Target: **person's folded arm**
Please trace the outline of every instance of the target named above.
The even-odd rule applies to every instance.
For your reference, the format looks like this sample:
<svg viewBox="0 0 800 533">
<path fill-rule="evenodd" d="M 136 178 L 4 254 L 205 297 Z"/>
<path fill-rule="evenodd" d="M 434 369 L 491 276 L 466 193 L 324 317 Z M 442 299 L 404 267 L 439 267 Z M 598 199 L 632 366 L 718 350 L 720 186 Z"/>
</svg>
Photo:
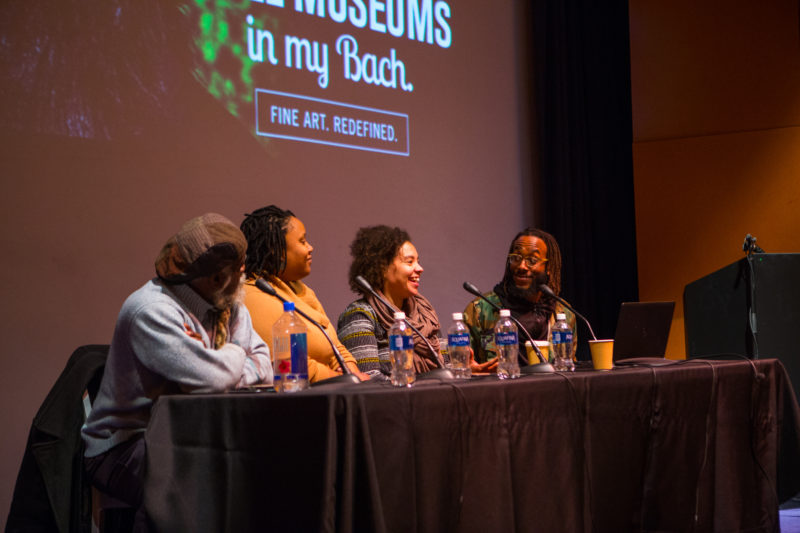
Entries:
<svg viewBox="0 0 800 533">
<path fill-rule="evenodd" d="M 233 333 L 230 338 L 230 342 L 240 346 L 245 350 L 246 360 L 241 378 L 237 386 L 241 387 L 259 384 L 271 384 L 273 380 L 273 369 L 269 349 L 265 342 L 255 330 L 252 325 L 252 319 L 246 306 L 238 305 L 231 319 Z"/>
<path fill-rule="evenodd" d="M 233 388 L 241 381 L 247 371 L 244 366 L 248 356 L 246 349 L 234 343 L 228 343 L 217 349 L 208 347 L 203 335 L 197 329 L 192 320 L 176 309 L 158 305 L 144 305 L 136 312 L 130 323 L 130 333 L 129 337 L 132 349 L 143 365 L 152 371 L 176 383 L 185 391 L 218 392 Z M 186 329 L 196 332 L 197 336 L 190 335 Z"/>
</svg>

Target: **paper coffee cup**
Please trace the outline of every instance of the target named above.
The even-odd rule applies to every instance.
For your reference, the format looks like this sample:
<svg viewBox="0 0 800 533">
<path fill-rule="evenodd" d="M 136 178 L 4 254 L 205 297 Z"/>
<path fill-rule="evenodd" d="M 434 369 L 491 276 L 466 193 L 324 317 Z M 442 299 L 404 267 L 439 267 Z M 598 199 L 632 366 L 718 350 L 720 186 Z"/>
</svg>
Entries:
<svg viewBox="0 0 800 533">
<path fill-rule="evenodd" d="M 613 368 L 613 351 L 614 339 L 599 339 L 597 340 L 589 340 L 590 349 L 592 358 L 593 366 L 595 370 L 609 370 Z"/>
<path fill-rule="evenodd" d="M 530 341 L 526 341 L 525 344 L 528 361 L 529 364 L 537 364 L 541 362 L 538 357 L 532 346 Z M 543 356 L 545 361 L 549 361 L 549 341 L 538 340 L 534 341 L 539 349 Z"/>
</svg>

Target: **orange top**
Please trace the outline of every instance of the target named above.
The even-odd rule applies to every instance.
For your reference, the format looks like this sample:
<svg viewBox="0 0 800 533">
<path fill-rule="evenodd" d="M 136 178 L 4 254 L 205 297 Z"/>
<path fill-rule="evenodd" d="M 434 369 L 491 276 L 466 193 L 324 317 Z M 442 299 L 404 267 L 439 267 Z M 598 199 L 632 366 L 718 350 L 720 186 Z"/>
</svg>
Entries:
<svg viewBox="0 0 800 533">
<path fill-rule="evenodd" d="M 268 281 L 279 295 L 295 304 L 295 308 L 301 310 L 323 326 L 345 361 L 352 368 L 356 367 L 356 360 L 339 340 L 335 328 L 331 323 L 313 290 L 300 281 L 290 282 L 290 285 L 272 276 Z M 283 304 L 279 299 L 264 293 L 256 287 L 253 280 L 247 280 L 245 284 L 245 304 L 251 316 L 254 329 L 273 351 L 272 327 L 283 312 Z M 339 365 L 330 344 L 318 327 L 308 321 L 298 313 L 297 316 L 302 319 L 308 330 L 307 337 L 309 382 L 314 382 L 339 375 L 340 371 Z"/>
</svg>

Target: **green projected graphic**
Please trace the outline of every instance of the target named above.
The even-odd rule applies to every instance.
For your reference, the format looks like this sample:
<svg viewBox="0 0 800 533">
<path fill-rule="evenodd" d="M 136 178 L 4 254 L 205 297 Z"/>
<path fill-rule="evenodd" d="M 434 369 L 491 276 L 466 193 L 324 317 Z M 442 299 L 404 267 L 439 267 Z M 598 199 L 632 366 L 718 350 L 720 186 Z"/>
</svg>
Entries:
<svg viewBox="0 0 800 533">
<path fill-rule="evenodd" d="M 198 82 L 202 84 L 213 97 L 219 101 L 231 115 L 241 118 L 244 109 L 252 105 L 255 86 L 252 71 L 256 64 L 248 55 L 244 43 L 246 9 L 252 4 L 249 0 L 227 1 L 194 0 L 192 3 L 184 4 L 180 9 L 184 16 L 188 17 L 197 31 L 197 36 L 193 42 L 197 59 L 192 74 Z M 251 26 L 264 29 L 268 22 L 272 22 L 273 28 L 278 22 L 262 14 L 259 18 L 255 18 Z"/>
</svg>

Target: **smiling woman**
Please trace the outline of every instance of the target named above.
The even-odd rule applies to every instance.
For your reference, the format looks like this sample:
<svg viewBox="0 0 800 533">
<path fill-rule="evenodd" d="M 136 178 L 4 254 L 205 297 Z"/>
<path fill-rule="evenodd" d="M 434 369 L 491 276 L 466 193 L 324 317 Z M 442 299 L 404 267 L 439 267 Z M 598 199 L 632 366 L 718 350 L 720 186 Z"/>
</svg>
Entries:
<svg viewBox="0 0 800 533">
<path fill-rule="evenodd" d="M 272 327 L 283 312 L 282 303 L 279 299 L 261 292 L 254 283 L 262 277 L 271 284 L 279 296 L 295 303 L 295 307 L 311 317 L 322 326 L 336 345 L 349 368 L 362 379 L 367 378 L 358 371 L 355 359 L 339 341 L 334 328 L 313 290 L 300 280 L 309 275 L 311 270 L 313 246 L 308 240 L 304 223 L 290 211 L 269 205 L 246 215 L 240 227 L 247 240 L 247 255 L 245 261 L 245 304 L 250 312 L 255 330 L 272 349 Z M 341 374 L 341 370 L 331 346 L 324 334 L 315 326 L 301 316 L 307 328 L 308 365 L 309 379 L 312 383 Z"/>
<path fill-rule="evenodd" d="M 407 318 L 426 338 L 434 350 L 439 351 L 438 335 L 440 328 L 438 318 L 430 302 L 419 293 L 421 275 L 423 271 L 418 254 L 407 232 L 399 228 L 380 225 L 359 229 L 351 247 L 352 261 L 349 272 L 350 289 L 363 296 L 349 305 L 339 317 L 338 326 L 339 337 L 356 359 L 361 370 L 370 375 L 388 377 L 392 371 L 389 351 L 388 332 L 394 321 L 393 315 L 394 309 L 389 309 L 380 301 L 365 291 L 355 279 L 361 276 L 396 308 L 405 312 Z M 417 373 L 427 372 L 440 366 L 437 354 L 432 354 L 426 343 L 414 333 L 414 366 Z"/>
</svg>

